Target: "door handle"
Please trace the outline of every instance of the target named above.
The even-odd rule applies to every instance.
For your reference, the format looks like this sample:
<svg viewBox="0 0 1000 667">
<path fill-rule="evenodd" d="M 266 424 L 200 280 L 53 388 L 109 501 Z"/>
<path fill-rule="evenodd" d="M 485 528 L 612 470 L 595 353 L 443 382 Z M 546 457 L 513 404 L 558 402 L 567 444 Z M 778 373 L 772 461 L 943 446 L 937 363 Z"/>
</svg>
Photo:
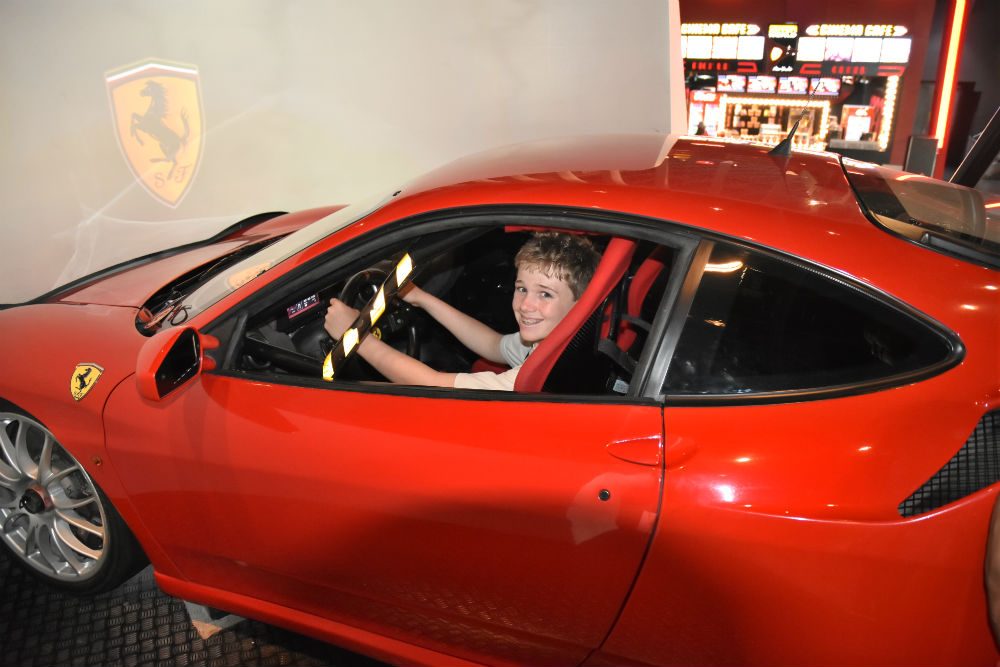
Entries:
<svg viewBox="0 0 1000 667">
<path fill-rule="evenodd" d="M 648 466 L 657 466 L 661 463 L 662 440 L 657 436 L 647 436 L 649 437 L 632 438 L 612 442 L 607 445 L 608 453 L 621 460 L 631 463 Z"/>
</svg>

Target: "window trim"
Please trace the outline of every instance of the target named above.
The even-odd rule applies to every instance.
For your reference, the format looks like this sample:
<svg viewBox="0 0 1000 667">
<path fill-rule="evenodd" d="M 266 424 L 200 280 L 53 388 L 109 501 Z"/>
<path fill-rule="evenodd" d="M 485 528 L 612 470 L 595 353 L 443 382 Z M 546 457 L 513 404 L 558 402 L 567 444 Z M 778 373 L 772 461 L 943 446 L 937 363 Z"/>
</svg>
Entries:
<svg viewBox="0 0 1000 667">
<path fill-rule="evenodd" d="M 264 290 L 259 290 L 201 328 L 225 341 L 218 351 L 223 362 L 210 374 L 294 386 L 416 397 L 588 404 L 658 405 L 660 401 L 650 391 L 659 391 L 659 384 L 651 383 L 651 368 L 659 359 L 657 336 L 661 336 L 668 323 L 662 304 L 675 302 L 679 287 L 666 289 L 646 346 L 639 360 L 628 394 L 586 395 L 546 393 L 529 394 L 387 384 L 329 383 L 308 377 L 251 372 L 233 369 L 249 314 L 261 309 L 264 303 L 275 302 L 301 291 L 304 285 L 322 280 L 366 256 L 414 237 L 413 229 L 419 226 L 421 236 L 457 227 L 501 227 L 507 225 L 545 226 L 623 236 L 667 246 L 677 251 L 678 260 L 670 279 L 689 266 L 690 258 L 699 242 L 693 231 L 684 226 L 665 220 L 609 211 L 552 206 L 491 204 L 481 206 L 446 209 L 420 214 L 392 222 L 369 233 L 358 236 L 282 276 Z"/>
<path fill-rule="evenodd" d="M 708 240 L 702 240 L 687 251 L 674 268 L 670 277 L 671 282 L 680 287 L 665 294 L 658 314 L 653 324 L 650 339 L 659 338 L 659 345 L 648 345 L 646 352 L 654 355 L 654 361 L 648 366 L 649 371 L 645 379 L 645 396 L 651 399 L 663 402 L 666 395 L 662 392 L 662 388 L 692 305 L 706 265 L 715 243 Z"/>
</svg>

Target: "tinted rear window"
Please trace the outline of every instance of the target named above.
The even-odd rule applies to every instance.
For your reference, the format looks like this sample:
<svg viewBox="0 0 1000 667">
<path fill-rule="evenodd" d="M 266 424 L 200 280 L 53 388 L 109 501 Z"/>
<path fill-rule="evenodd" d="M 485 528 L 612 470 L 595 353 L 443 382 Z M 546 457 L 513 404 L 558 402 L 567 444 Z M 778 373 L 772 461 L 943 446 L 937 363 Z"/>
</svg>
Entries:
<svg viewBox="0 0 1000 667">
<path fill-rule="evenodd" d="M 927 177 L 844 159 L 845 172 L 868 216 L 879 226 L 913 241 L 945 253 L 994 268 L 1000 268 L 1000 198 L 983 194 L 976 190 Z"/>
<path fill-rule="evenodd" d="M 798 265 L 740 247 L 719 243 L 714 249 L 699 286 L 668 373 L 663 393 L 674 395 L 722 395 L 782 392 L 825 392 L 909 381 L 947 366 L 956 351 L 947 337 L 923 320 L 846 283 Z"/>
</svg>

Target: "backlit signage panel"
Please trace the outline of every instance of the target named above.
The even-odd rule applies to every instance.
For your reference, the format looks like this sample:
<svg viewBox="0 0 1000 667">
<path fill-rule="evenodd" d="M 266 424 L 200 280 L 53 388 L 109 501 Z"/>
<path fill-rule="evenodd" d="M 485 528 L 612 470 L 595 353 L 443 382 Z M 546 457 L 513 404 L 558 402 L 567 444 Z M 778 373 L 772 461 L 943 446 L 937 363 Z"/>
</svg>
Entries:
<svg viewBox="0 0 1000 667">
<path fill-rule="evenodd" d="M 909 38 L 888 38 L 883 40 L 881 54 L 880 62 L 885 63 L 907 63 L 910 55 L 911 41 Z"/>
<path fill-rule="evenodd" d="M 879 38 L 855 38 L 852 57 L 852 62 L 861 62 L 876 63 L 880 61 L 883 40 Z"/>
<path fill-rule="evenodd" d="M 820 37 L 801 37 L 798 39 L 797 60 L 801 62 L 820 62 L 824 60 L 826 38 Z"/>
<path fill-rule="evenodd" d="M 774 39 L 795 39 L 798 35 L 798 28 L 797 24 L 771 24 L 768 28 L 768 37 Z"/>
<path fill-rule="evenodd" d="M 717 81 L 717 92 L 746 92 L 747 80 L 746 76 L 740 75 L 719 75 Z"/>
<path fill-rule="evenodd" d="M 764 56 L 764 48 L 765 40 L 763 36 L 739 36 L 737 59 L 742 60 L 750 60 L 755 61 L 762 60 Z"/>
<path fill-rule="evenodd" d="M 781 94 L 789 94 L 804 95 L 808 94 L 808 77 L 791 76 L 789 77 L 779 77 L 777 92 Z"/>
<path fill-rule="evenodd" d="M 712 49 L 712 58 L 719 60 L 730 60 L 737 59 L 738 47 L 738 37 L 721 37 L 717 36 L 712 38 L 713 42 Z"/>
<path fill-rule="evenodd" d="M 908 30 L 905 26 L 880 24 L 815 24 L 807 27 L 805 31 L 807 36 L 855 37 L 900 37 L 907 34 Z"/>
<path fill-rule="evenodd" d="M 817 95 L 834 95 L 839 94 L 841 86 L 841 79 L 833 77 L 819 77 L 810 79 L 810 93 Z"/>
<path fill-rule="evenodd" d="M 760 27 L 754 24 L 733 22 L 727 23 L 718 23 L 711 22 L 707 23 L 681 23 L 681 35 L 721 35 L 725 36 L 756 35 L 760 33 Z"/>
<path fill-rule="evenodd" d="M 712 56 L 712 36 L 689 36 L 686 40 L 686 50 L 685 57 L 695 59 L 710 59 Z"/>
<path fill-rule="evenodd" d="M 776 92 L 777 82 L 774 76 L 755 75 L 747 77 L 747 92 L 752 93 L 772 93 Z"/>
<path fill-rule="evenodd" d="M 835 62 L 850 62 L 853 53 L 854 39 L 850 38 L 831 37 L 826 39 L 825 51 L 823 60 Z"/>
<path fill-rule="evenodd" d="M 910 37 L 900 37 L 908 32 L 906 27 L 892 24 L 814 24 L 801 32 L 796 24 L 769 24 L 766 37 L 757 25 L 742 23 L 685 23 L 681 46 L 686 73 L 730 73 L 752 75 L 794 76 L 820 78 L 848 76 L 901 76 L 908 63 L 912 46 Z"/>
</svg>

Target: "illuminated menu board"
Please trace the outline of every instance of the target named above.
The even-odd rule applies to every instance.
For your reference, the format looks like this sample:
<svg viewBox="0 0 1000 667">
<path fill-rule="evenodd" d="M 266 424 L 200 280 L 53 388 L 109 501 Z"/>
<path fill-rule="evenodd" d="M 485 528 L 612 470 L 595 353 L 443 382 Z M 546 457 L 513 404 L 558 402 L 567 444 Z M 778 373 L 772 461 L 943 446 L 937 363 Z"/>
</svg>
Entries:
<svg viewBox="0 0 1000 667">
<path fill-rule="evenodd" d="M 882 48 L 880 62 L 885 63 L 907 63 L 909 59 L 911 44 L 911 40 L 907 38 L 897 38 L 891 39 L 887 38 L 882 40 Z"/>
<path fill-rule="evenodd" d="M 800 62 L 842 62 L 865 63 L 908 63 L 911 44 L 911 38 L 864 38 L 842 37 L 799 37 L 796 59 Z"/>
<path fill-rule="evenodd" d="M 711 59 L 713 48 L 712 36 L 682 36 L 682 40 L 681 44 L 683 57 L 687 59 Z"/>
<path fill-rule="evenodd" d="M 756 35 L 760 33 L 760 26 L 749 23 L 728 23 L 709 22 L 705 23 L 681 23 L 681 35 Z"/>
<path fill-rule="evenodd" d="M 776 77 L 763 75 L 747 76 L 747 93 L 776 93 L 777 85 Z"/>
<path fill-rule="evenodd" d="M 765 40 L 763 36 L 740 36 L 737 56 L 739 60 L 744 60 L 757 61 L 762 60 L 764 56 Z"/>
<path fill-rule="evenodd" d="M 841 87 L 841 79 L 833 77 L 820 77 L 818 78 L 811 78 L 809 84 L 810 90 L 810 94 L 821 95 L 835 95 L 839 94 Z"/>
<path fill-rule="evenodd" d="M 787 94 L 804 95 L 808 94 L 809 82 L 808 77 L 792 76 L 787 77 L 779 77 L 778 80 L 777 92 L 780 94 Z"/>
<path fill-rule="evenodd" d="M 746 92 L 747 80 L 746 76 L 740 75 L 719 75 L 717 79 L 717 86 L 716 90 L 719 92 Z"/>
<path fill-rule="evenodd" d="M 868 37 L 901 37 L 907 34 L 908 30 L 905 26 L 885 24 L 815 24 L 807 27 L 805 31 L 805 35 L 814 36 Z"/>
<path fill-rule="evenodd" d="M 686 59 L 701 59 L 761 61 L 764 56 L 765 40 L 764 36 L 723 36 L 689 35 L 681 38 L 682 57 Z"/>
<path fill-rule="evenodd" d="M 712 59 L 729 60 L 737 59 L 738 47 L 738 37 L 732 36 L 716 36 L 712 38 Z"/>
<path fill-rule="evenodd" d="M 799 61 L 812 62 L 820 62 L 824 60 L 826 38 L 807 37 L 799 37 L 797 47 L 797 58 Z"/>
<path fill-rule="evenodd" d="M 854 38 L 839 38 L 833 37 L 831 38 L 826 38 L 823 60 L 833 62 L 850 62 L 853 51 Z"/>
<path fill-rule="evenodd" d="M 803 30 L 795 23 L 769 24 L 765 32 L 756 24 L 732 22 L 728 23 L 684 23 L 681 27 L 682 36 L 681 47 L 686 71 L 722 74 L 795 76 L 810 78 L 852 75 L 875 76 L 900 76 L 909 60 L 912 43 L 905 26 L 886 24 L 817 24 L 808 26 Z"/>
<path fill-rule="evenodd" d="M 883 40 L 878 38 L 854 38 L 852 48 L 852 62 L 866 62 L 873 63 L 880 62 L 882 46 Z"/>
</svg>

